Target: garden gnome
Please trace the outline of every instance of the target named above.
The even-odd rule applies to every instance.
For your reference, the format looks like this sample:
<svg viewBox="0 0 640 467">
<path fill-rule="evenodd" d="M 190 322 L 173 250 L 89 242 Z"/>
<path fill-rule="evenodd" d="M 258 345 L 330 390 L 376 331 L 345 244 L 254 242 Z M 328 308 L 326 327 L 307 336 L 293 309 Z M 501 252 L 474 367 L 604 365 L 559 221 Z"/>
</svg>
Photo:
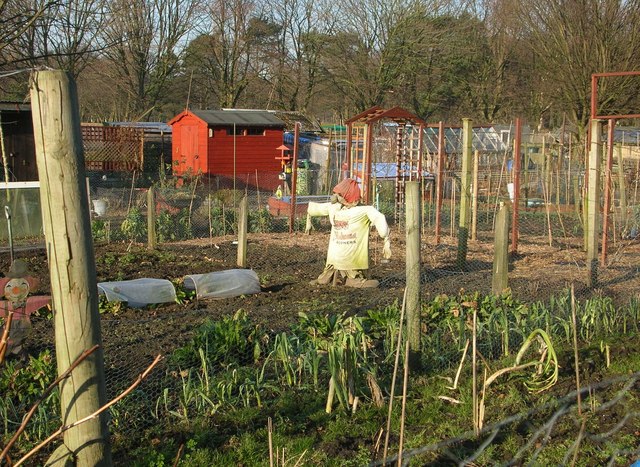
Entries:
<svg viewBox="0 0 640 467">
<path fill-rule="evenodd" d="M 373 224 L 379 235 L 384 239 L 383 258 L 389 259 L 391 255 L 389 229 L 385 216 L 372 206 L 359 205 L 361 199 L 360 188 L 356 180 L 347 178 L 334 187 L 331 202 L 327 203 L 309 203 L 308 212 L 309 216 L 328 216 L 332 226 L 325 269 L 312 284 L 326 284 L 346 278 L 344 285 L 351 287 L 365 288 L 378 287 L 379 281 L 367 278 L 367 273 L 369 266 L 369 231 Z"/>
<path fill-rule="evenodd" d="M 27 264 L 24 260 L 16 259 L 11 265 L 6 278 L 0 279 L 0 285 L 2 294 L 5 298 L 3 310 L 0 310 L 0 317 L 5 317 L 5 326 L 9 326 L 9 338 L 6 342 L 2 342 L 4 349 L 0 349 L 0 353 L 4 356 L 4 351 L 9 350 L 9 353 L 19 353 L 22 347 L 23 342 L 31 331 L 31 323 L 28 315 L 25 311 L 26 305 L 26 300 L 31 287 L 35 285 L 36 281 L 34 278 L 29 276 Z M 1 331 L 0 335 L 5 335 Z"/>
</svg>

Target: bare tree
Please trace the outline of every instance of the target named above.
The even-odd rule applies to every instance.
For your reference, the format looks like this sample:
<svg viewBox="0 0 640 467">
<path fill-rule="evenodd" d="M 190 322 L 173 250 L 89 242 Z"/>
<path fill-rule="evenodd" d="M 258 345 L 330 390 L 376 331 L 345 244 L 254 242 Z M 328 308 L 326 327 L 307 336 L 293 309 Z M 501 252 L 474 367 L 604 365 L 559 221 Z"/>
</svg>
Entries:
<svg viewBox="0 0 640 467">
<path fill-rule="evenodd" d="M 590 83 L 592 74 L 598 72 L 635 70 L 640 62 L 640 0 L 531 0 L 520 5 L 519 15 L 522 19 L 528 44 L 535 53 L 535 60 L 541 65 L 538 69 L 543 79 L 538 91 L 554 110 L 560 113 L 565 110 L 570 119 L 582 129 L 586 128 L 590 114 Z M 622 112 L 632 104 L 637 112 L 640 83 L 637 78 L 608 79 L 600 89 L 601 100 L 598 104 L 600 109 L 612 112 Z"/>
<path fill-rule="evenodd" d="M 102 31 L 102 41 L 112 45 L 104 51 L 104 59 L 108 62 L 108 66 L 102 67 L 103 79 L 122 96 L 122 105 L 119 117 L 138 119 L 147 117 L 154 109 L 168 88 L 170 81 L 177 73 L 188 37 L 199 21 L 201 10 L 200 0 L 114 0 L 109 3 L 108 13 L 110 20 Z"/>
<path fill-rule="evenodd" d="M 29 5 L 21 0 L 0 0 L 0 65 L 12 64 L 18 62 L 22 59 L 22 55 L 14 56 L 15 50 L 6 50 L 21 36 L 40 18 L 50 10 L 60 4 L 61 0 L 52 0 L 40 2 L 38 5 Z"/>
<path fill-rule="evenodd" d="M 362 1 L 348 0 L 344 4 L 339 17 L 336 32 L 324 60 L 324 65 L 333 79 L 334 86 L 344 94 L 350 103 L 353 110 L 360 111 L 366 108 L 383 103 L 386 93 L 394 88 L 403 61 L 402 36 L 405 30 L 399 26 L 411 7 L 398 1 L 370 0 Z"/>
<path fill-rule="evenodd" d="M 249 0 L 216 0 L 210 2 L 206 23 L 207 29 L 196 39 L 189 44 L 186 60 L 186 72 L 192 74 L 193 78 L 192 92 L 195 99 L 203 106 L 235 107 L 241 98 L 249 83 L 251 72 L 251 63 L 257 56 L 256 49 L 260 41 L 268 40 L 272 33 L 268 30 L 269 25 L 264 22 L 254 2 Z"/>
<path fill-rule="evenodd" d="M 30 5 L 20 0 L 0 0 L 0 68 L 3 72 L 0 76 L 0 91 L 5 97 L 14 98 L 19 95 L 23 98 L 27 93 L 26 79 L 18 75 L 20 70 L 30 67 L 24 52 L 16 43 L 38 20 L 60 4 L 62 0 L 53 0 L 43 1 L 36 5 Z"/>
<path fill-rule="evenodd" d="M 318 85 L 321 78 L 319 62 L 323 44 L 331 30 L 331 19 L 328 13 L 330 9 L 324 3 L 311 0 L 284 0 L 274 5 L 269 16 L 270 23 L 277 26 L 277 36 L 273 43 L 274 47 L 263 49 L 267 72 L 259 75 L 269 83 L 269 104 L 289 110 L 307 110 L 314 96 L 318 91 Z"/>
<path fill-rule="evenodd" d="M 474 71 L 469 78 L 469 98 L 479 117 L 485 122 L 494 122 L 497 118 L 513 117 L 513 113 L 521 113 L 524 109 L 519 105 L 518 96 L 528 94 L 525 68 L 531 70 L 529 57 L 522 45 L 516 0 L 484 0 L 474 15 L 482 26 L 474 29 L 470 39 L 477 46 L 475 50 L 480 58 Z"/>
<path fill-rule="evenodd" d="M 102 26 L 104 18 L 103 9 L 105 0 L 70 0 L 53 4 L 44 0 L 24 0 L 22 5 L 31 11 L 42 11 L 44 12 L 28 25 L 19 36 L 15 37 L 9 47 L 13 50 L 14 56 L 19 57 L 22 62 L 32 67 L 42 65 L 65 70 L 76 78 L 90 60 L 92 55 L 102 47 L 97 38 L 98 32 Z"/>
<path fill-rule="evenodd" d="M 434 94 L 435 87 L 429 84 L 440 83 L 435 76 L 444 77 L 447 53 L 455 48 L 445 43 L 443 38 L 448 26 L 445 22 L 438 24 L 435 19 L 448 16 L 453 18 L 457 7 L 455 2 L 433 0 L 429 2 L 406 0 L 387 1 L 379 0 L 356 1 L 348 0 L 340 11 L 335 32 L 324 55 L 323 64 L 333 81 L 333 85 L 343 94 L 353 110 L 359 110 L 376 105 L 383 105 L 387 102 L 407 104 L 422 116 L 428 116 L 443 103 L 437 103 L 437 96 L 444 97 L 449 92 L 445 89 Z"/>
</svg>

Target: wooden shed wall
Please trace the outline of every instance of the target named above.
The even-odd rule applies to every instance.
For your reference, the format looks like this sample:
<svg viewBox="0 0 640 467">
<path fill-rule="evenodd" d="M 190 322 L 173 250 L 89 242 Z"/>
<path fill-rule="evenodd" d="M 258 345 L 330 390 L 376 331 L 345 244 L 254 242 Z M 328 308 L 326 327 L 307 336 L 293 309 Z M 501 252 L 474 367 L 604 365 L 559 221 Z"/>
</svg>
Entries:
<svg viewBox="0 0 640 467">
<path fill-rule="evenodd" d="M 35 153 L 34 133 L 31 112 L 2 112 L 2 127 L 5 141 L 4 141 L 10 173 L 11 181 L 38 181 L 38 176 Z M 0 169 L 0 177 L 4 179 L 4 170 Z"/>
<path fill-rule="evenodd" d="M 280 163 L 276 158 L 281 154 L 276 148 L 282 145 L 283 133 L 282 129 L 265 129 L 264 135 L 228 135 L 226 128 L 216 128 L 213 132 L 213 137 L 209 139 L 209 166 L 214 174 L 234 175 L 234 150 L 235 152 L 235 174 L 255 173 L 256 169 L 259 173 L 266 172 L 280 172 Z"/>
</svg>

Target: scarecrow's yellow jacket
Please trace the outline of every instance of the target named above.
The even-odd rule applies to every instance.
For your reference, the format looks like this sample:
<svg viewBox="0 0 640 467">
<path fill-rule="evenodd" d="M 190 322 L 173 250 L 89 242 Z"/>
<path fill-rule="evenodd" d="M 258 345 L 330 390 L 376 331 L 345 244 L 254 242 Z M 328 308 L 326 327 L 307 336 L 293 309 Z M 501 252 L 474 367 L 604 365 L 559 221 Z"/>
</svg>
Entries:
<svg viewBox="0 0 640 467">
<path fill-rule="evenodd" d="M 360 205 L 353 207 L 346 207 L 338 203 L 319 203 L 309 202 L 307 213 L 311 216 L 328 216 L 332 226 L 326 262 L 327 266 L 332 266 L 337 270 L 363 270 L 369 268 L 369 232 L 371 225 L 374 225 L 380 237 L 385 238 L 389 235 L 389 228 L 385 216 L 372 206 Z"/>
</svg>

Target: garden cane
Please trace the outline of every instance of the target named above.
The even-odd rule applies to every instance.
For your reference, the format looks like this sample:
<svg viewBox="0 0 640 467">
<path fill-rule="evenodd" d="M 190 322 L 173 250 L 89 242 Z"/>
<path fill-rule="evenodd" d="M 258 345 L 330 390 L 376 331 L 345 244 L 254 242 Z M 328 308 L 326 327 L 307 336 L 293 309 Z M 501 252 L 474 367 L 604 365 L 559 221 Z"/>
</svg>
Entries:
<svg viewBox="0 0 640 467">
<path fill-rule="evenodd" d="M 11 212 L 9 206 L 5 206 L 5 215 L 7 219 L 7 226 L 9 246 L 11 263 L 13 263 L 14 259 L 14 253 L 12 233 L 11 216 Z"/>
</svg>

